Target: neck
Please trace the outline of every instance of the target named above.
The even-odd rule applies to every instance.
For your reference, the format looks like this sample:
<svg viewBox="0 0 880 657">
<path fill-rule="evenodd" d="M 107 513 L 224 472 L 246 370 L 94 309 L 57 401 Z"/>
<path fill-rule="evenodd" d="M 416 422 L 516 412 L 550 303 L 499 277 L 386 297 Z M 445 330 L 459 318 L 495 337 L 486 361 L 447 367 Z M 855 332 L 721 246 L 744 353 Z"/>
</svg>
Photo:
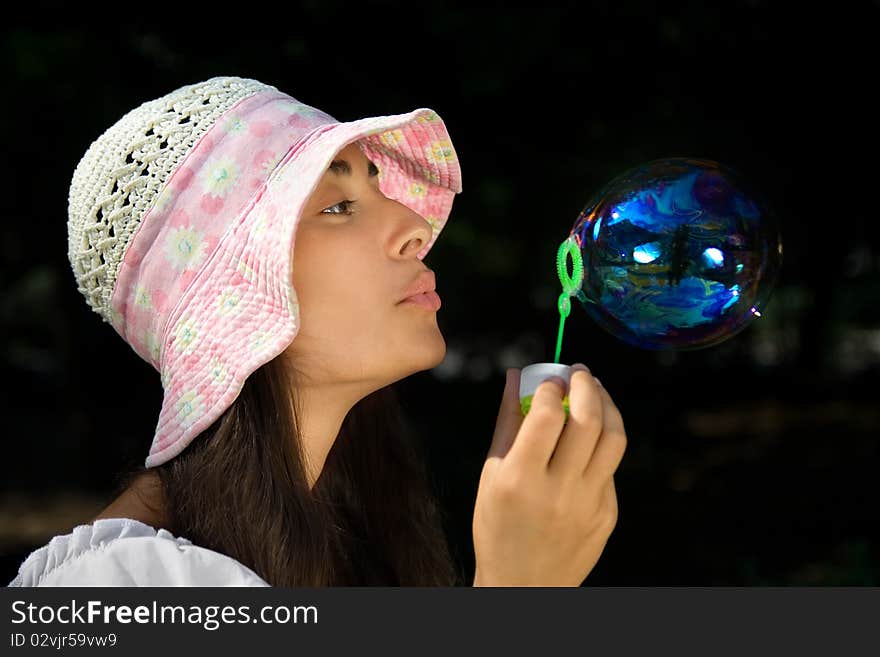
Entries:
<svg viewBox="0 0 880 657">
<path fill-rule="evenodd" d="M 154 473 L 147 473 L 138 477 L 126 490 L 108 505 L 94 520 L 105 518 L 129 518 L 138 520 L 156 528 L 164 527 L 165 519 L 163 508 L 162 493 L 158 476 Z"/>
</svg>

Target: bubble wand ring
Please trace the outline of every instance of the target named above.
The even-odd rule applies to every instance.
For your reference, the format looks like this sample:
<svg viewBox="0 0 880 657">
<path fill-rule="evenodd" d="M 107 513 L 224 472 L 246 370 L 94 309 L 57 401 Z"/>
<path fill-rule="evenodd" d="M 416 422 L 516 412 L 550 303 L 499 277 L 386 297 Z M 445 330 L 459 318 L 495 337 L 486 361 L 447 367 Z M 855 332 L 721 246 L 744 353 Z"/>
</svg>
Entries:
<svg viewBox="0 0 880 657">
<path fill-rule="evenodd" d="M 571 309 L 570 297 L 578 294 L 584 277 L 584 269 L 580 246 L 574 236 L 571 236 L 561 243 L 557 252 L 557 274 L 563 289 L 558 299 L 557 306 L 560 314 L 560 318 L 554 362 L 558 364 L 560 355 L 565 320 L 570 313 Z M 572 261 L 572 274 L 568 273 L 568 260 L 570 256 Z"/>
</svg>

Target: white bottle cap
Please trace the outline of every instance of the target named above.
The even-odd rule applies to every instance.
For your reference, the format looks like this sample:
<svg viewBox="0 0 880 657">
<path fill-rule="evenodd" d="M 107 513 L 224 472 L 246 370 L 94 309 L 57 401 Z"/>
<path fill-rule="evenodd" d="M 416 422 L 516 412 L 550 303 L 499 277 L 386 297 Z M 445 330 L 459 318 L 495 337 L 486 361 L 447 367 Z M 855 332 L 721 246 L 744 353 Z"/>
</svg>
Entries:
<svg viewBox="0 0 880 657">
<path fill-rule="evenodd" d="M 571 371 L 569 365 L 553 363 L 536 363 L 526 366 L 521 370 L 519 392 L 519 396 L 520 400 L 530 395 L 534 394 L 539 384 L 544 381 L 553 376 L 557 376 L 563 379 L 566 384 L 566 395 L 570 386 L 570 377 Z"/>
</svg>

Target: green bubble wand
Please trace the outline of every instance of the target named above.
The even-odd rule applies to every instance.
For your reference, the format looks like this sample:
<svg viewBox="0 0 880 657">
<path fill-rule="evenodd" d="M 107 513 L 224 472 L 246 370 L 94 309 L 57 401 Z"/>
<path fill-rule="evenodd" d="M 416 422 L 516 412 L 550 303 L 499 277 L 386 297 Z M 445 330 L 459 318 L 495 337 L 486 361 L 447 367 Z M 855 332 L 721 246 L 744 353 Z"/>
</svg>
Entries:
<svg viewBox="0 0 880 657">
<path fill-rule="evenodd" d="M 576 236 L 571 234 L 567 239 L 560 244 L 557 253 L 557 273 L 563 289 L 558 299 L 557 305 L 560 317 L 555 356 L 553 365 L 559 365 L 560 356 L 565 320 L 571 312 L 571 304 L 570 297 L 575 296 L 583 303 L 587 301 L 587 297 L 580 288 L 584 278 L 584 269 L 580 246 Z M 525 416 L 530 410 L 533 394 L 526 394 L 520 398 L 521 413 Z M 569 414 L 569 402 L 567 392 L 563 397 L 562 403 L 567 421 Z M 544 368 L 548 363 L 539 363 L 524 369 L 535 367 Z M 572 260 L 572 273 L 568 271 L 568 257 Z M 521 380 L 521 395 L 523 389 Z"/>
<path fill-rule="evenodd" d="M 580 247 L 574 237 L 572 235 L 560 244 L 557 253 L 557 273 L 563 289 L 558 299 L 557 305 L 560 316 L 554 363 L 558 364 L 560 356 L 565 320 L 570 313 L 571 309 L 570 297 L 575 296 L 582 300 L 586 297 L 580 289 L 584 275 L 584 270 Z M 570 256 L 572 261 L 572 274 L 568 273 L 568 260 Z"/>
</svg>

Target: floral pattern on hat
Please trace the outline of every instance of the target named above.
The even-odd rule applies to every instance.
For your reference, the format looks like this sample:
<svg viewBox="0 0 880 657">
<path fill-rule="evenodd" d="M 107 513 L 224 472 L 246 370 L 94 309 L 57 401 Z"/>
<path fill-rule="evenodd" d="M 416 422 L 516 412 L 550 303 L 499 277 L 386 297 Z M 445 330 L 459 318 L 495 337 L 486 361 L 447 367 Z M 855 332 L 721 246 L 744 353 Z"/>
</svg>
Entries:
<svg viewBox="0 0 880 657">
<path fill-rule="evenodd" d="M 188 269 L 196 269 L 201 266 L 207 256 L 208 246 L 200 231 L 190 226 L 173 229 L 169 232 L 165 246 L 165 253 L 168 264 L 178 272 Z"/>
</svg>

